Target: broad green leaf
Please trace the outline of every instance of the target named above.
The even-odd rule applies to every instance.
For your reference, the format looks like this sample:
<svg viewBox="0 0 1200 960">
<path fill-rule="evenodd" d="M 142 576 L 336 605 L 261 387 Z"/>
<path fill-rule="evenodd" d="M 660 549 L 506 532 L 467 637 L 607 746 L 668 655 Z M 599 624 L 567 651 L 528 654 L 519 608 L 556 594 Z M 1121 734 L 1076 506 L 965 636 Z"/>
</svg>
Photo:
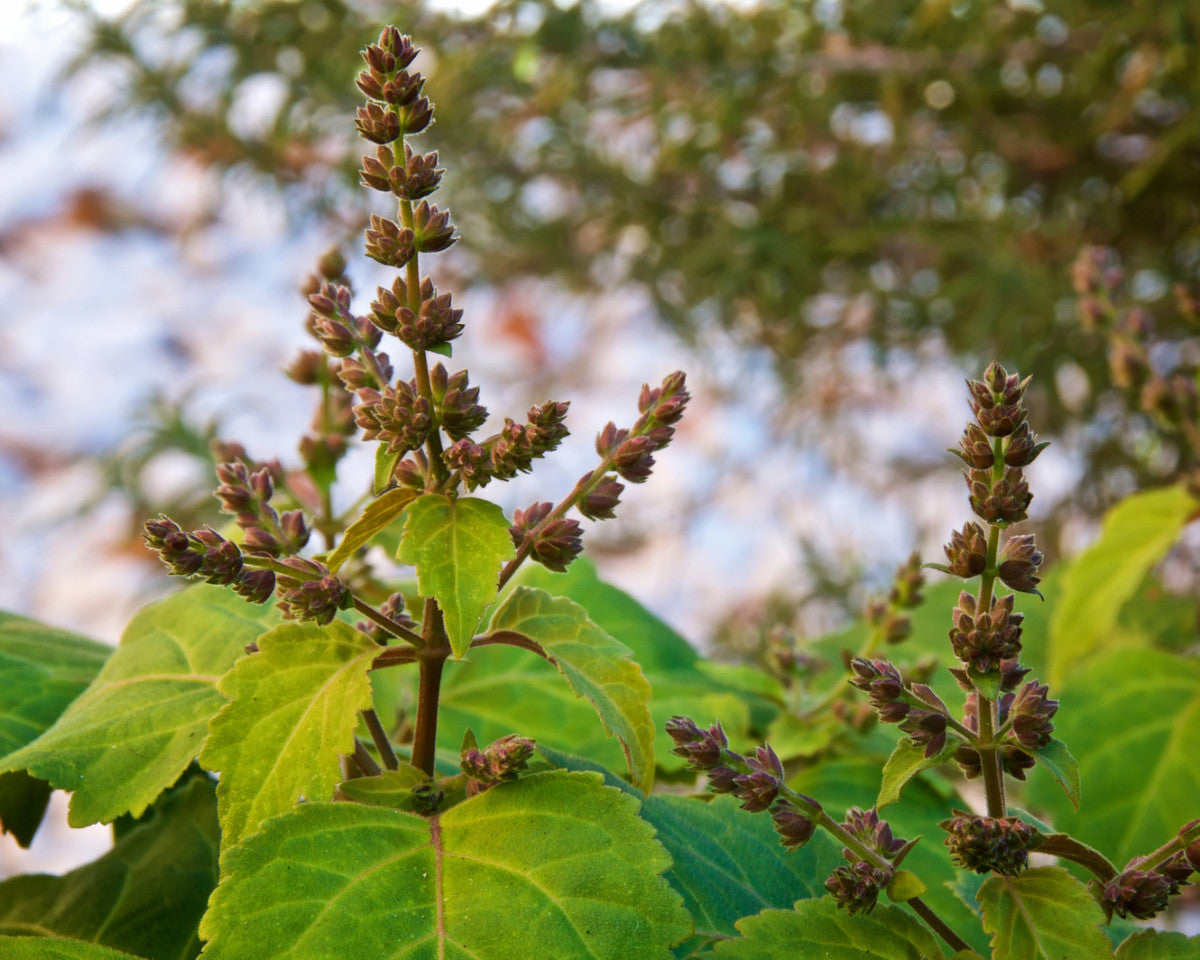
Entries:
<svg viewBox="0 0 1200 960">
<path fill-rule="evenodd" d="M 1146 577 L 1176 541 L 1182 528 L 1197 513 L 1198 505 L 1182 485 L 1134 494 L 1121 502 L 1106 515 L 1099 539 L 1072 563 L 1062 581 L 1062 592 L 1052 619 L 1048 680 L 1052 687 L 1058 685 L 1079 663 L 1105 647 L 1117 633 L 1113 630 L 1122 607 L 1132 598 Z"/>
<path fill-rule="evenodd" d="M 198 954 L 197 926 L 216 881 L 218 835 L 213 784 L 206 776 L 189 778 L 124 834 L 111 850 L 98 859 L 63 876 L 21 875 L 0 883 L 0 934 L 45 934 L 85 941 L 124 950 L 150 960 L 185 960 Z M 0 947 L 0 956 L 7 958 L 13 955 Z"/>
<path fill-rule="evenodd" d="M 121 643 L 92 682 L 52 726 L 36 740 L 0 761 L 0 772 L 24 769 L 73 794 L 68 819 L 72 827 L 110 821 L 127 812 L 138 817 L 165 788 L 174 783 L 199 752 L 209 720 L 225 702 L 215 688 L 216 682 L 262 631 L 280 619 L 274 608 L 250 605 L 225 588 L 197 585 L 142 609 L 126 627 Z"/>
<path fill-rule="evenodd" d="M 965 805 L 935 774 L 928 772 L 915 777 L 905 788 L 903 801 L 887 808 L 882 815 L 890 824 L 896 836 L 906 839 L 923 838 L 905 857 L 903 866 L 918 875 L 929 889 L 921 898 L 977 951 L 986 954 L 987 940 L 971 907 L 963 903 L 953 885 L 963 876 L 949 860 L 943 843 L 945 834 L 937 824 Z M 841 819 L 848 807 L 870 808 L 876 799 L 880 781 L 878 760 L 860 753 L 843 759 L 828 760 L 788 781 L 794 788 L 819 800 L 826 811 L 836 819 Z"/>
<path fill-rule="evenodd" d="M 1017 877 L 992 876 L 985 881 L 978 894 L 983 912 L 985 930 L 992 936 L 993 960 L 1060 960 L 1066 956 L 1076 960 L 1112 960 L 1112 946 L 1101 929 L 1104 919 L 1102 910 L 1083 884 L 1061 867 L 1030 868 Z"/>
<path fill-rule="evenodd" d="M 510 593 L 494 613 L 488 627 L 489 638 L 511 633 L 534 640 L 563 676 L 577 696 L 587 699 L 599 715 L 606 731 L 620 739 L 634 784 L 648 792 L 654 780 L 654 746 L 655 728 L 648 709 L 650 687 L 639 666 L 630 659 L 630 649 L 615 640 L 589 620 L 584 609 L 569 599 L 553 597 L 543 591 L 522 586 Z"/>
<path fill-rule="evenodd" d="M 89 684 L 112 652 L 109 646 L 8 613 L 0 612 L 0 758 L 33 741 L 55 722 L 65 709 Z M 0 774 L 0 831 L 13 834 L 19 844 L 27 848 L 42 820 L 51 790 L 48 784 L 20 770 Z"/>
<path fill-rule="evenodd" d="M 1059 690 L 1060 709 L 1055 718 L 1056 736 L 1067 742 L 1078 761 L 1079 776 L 1088 797 L 1081 813 L 1074 810 L 1057 785 L 1042 777 L 1031 777 L 1029 805 L 1049 811 L 1055 827 L 1102 851 L 1116 864 L 1149 852 L 1168 840 L 1187 821 L 1196 816 L 1200 781 L 1200 661 L 1150 649 L 1114 651 L 1091 662 Z"/>
<path fill-rule="evenodd" d="M 713 954 L 720 960 L 781 960 L 787 958 L 819 957 L 823 960 L 942 960 L 944 955 L 932 933 L 910 913 L 897 907 L 879 905 L 871 914 L 851 916 L 837 907 L 831 898 L 798 901 L 792 911 L 770 910 L 738 922 L 741 938 L 718 943 Z"/>
<path fill-rule="evenodd" d="M 324 627 L 311 623 L 284 623 L 258 639 L 258 652 L 243 658 L 219 681 L 218 692 L 230 700 L 211 721 L 209 736 L 199 760 L 205 768 L 220 773 L 218 796 L 222 834 L 222 857 L 265 820 L 291 810 L 299 800 L 330 800 L 342 779 L 339 756 L 352 753 L 359 711 L 371 706 L 368 671 L 380 648 L 370 637 L 336 620 Z"/>
<path fill-rule="evenodd" d="M 789 853 L 780 843 L 769 816 L 745 813 L 731 796 L 718 796 L 708 802 L 698 799 L 655 794 L 644 801 L 640 816 L 654 827 L 674 862 L 665 875 L 671 886 L 683 895 L 685 905 L 694 919 L 696 938 L 713 939 L 735 935 L 738 919 L 768 908 L 785 908 L 797 900 L 823 897 L 825 877 L 841 862 L 840 849 L 820 830 L 806 846 Z"/>
<path fill-rule="evenodd" d="M 650 708 L 656 730 L 661 730 L 667 719 L 676 714 L 687 714 L 707 722 L 720 718 L 729 737 L 743 741 L 751 736 L 751 727 L 765 730 L 780 713 L 777 705 L 749 689 L 743 674 L 731 679 L 720 670 L 710 671 L 686 640 L 627 593 L 599 579 L 592 563 L 580 557 L 562 574 L 532 564 L 524 566 L 515 578 L 523 585 L 539 588 L 555 596 L 567 597 L 582 606 L 593 623 L 633 651 L 633 660 L 641 666 L 653 690 Z M 620 760 L 607 741 L 593 742 L 591 730 L 581 730 L 582 723 L 572 725 L 572 734 L 558 737 L 552 728 L 549 737 L 539 737 L 538 742 L 594 758 L 614 767 Z M 685 761 L 664 750 L 657 757 L 658 768 L 670 772 L 684 771 Z M 538 670 L 546 666 L 524 657 L 503 662 Z M 491 649 L 472 651 L 472 660 L 488 652 L 490 664 L 496 655 Z M 515 694 L 496 689 L 501 702 Z M 527 717 L 529 712 L 517 704 L 517 716 Z M 483 728 L 475 727 L 484 742 Z M 557 711 L 565 710 L 557 701 L 554 706 Z M 588 740 L 572 739 L 581 735 Z"/>
<path fill-rule="evenodd" d="M 1074 757 L 1063 742 L 1051 737 L 1049 744 L 1033 751 L 1033 755 L 1051 774 L 1063 789 L 1074 808 L 1078 809 L 1080 802 L 1080 781 L 1078 764 Z"/>
<path fill-rule="evenodd" d="M 830 715 L 811 719 L 802 719 L 792 712 L 780 712 L 768 727 L 765 739 L 784 762 L 797 758 L 811 758 L 819 755 L 830 747 L 834 740 L 846 733 L 847 728 L 845 722 Z"/>
<path fill-rule="evenodd" d="M 496 599 L 501 564 L 515 555 L 508 522 L 497 505 L 478 498 L 450 498 L 437 494 L 424 494 L 409 505 L 398 560 L 416 568 L 421 595 L 437 598 L 454 655 L 461 658 L 466 651 L 485 608 Z"/>
<path fill-rule="evenodd" d="M 387 491 L 369 504 L 358 519 L 346 530 L 341 541 L 325 560 L 326 564 L 331 571 L 336 572 L 344 562 L 397 519 L 417 496 L 416 492 L 408 488 L 397 487 Z"/>
<path fill-rule="evenodd" d="M 1190 937 L 1178 932 L 1167 932 L 1146 929 L 1136 933 L 1124 940 L 1118 947 L 1115 954 L 1116 960 L 1200 960 L 1200 937 L 1194 936 Z"/>
<path fill-rule="evenodd" d="M 636 799 L 602 785 L 599 775 L 553 771 L 501 785 L 429 819 L 397 811 L 351 803 L 311 803 L 266 824 L 263 830 L 230 853 L 227 876 L 214 894 L 200 930 L 208 940 L 203 960 L 327 960 L 352 953 L 355 960 L 442 958 L 458 960 L 523 960 L 530 957 L 667 960 L 670 946 L 688 934 L 691 924 L 675 893 L 660 876 L 670 859 L 638 816 Z"/>
<path fill-rule="evenodd" d="M 0 955 L 6 960 L 144 960 L 125 953 L 88 943 L 65 939 L 29 936 L 12 937 L 0 935 Z"/>
<path fill-rule="evenodd" d="M 21 617 L 0 611 L 0 756 L 4 756 L 34 740 L 56 721 L 69 704 L 85 690 L 114 650 L 107 645 Z"/>
<path fill-rule="evenodd" d="M 946 747 L 932 757 L 925 757 L 925 746 L 914 742 L 911 738 L 903 737 L 898 742 L 895 749 L 886 762 L 883 769 L 882 782 L 875 806 L 880 809 L 898 800 L 905 785 L 915 776 L 922 771 L 939 765 L 949 759 L 961 741 L 949 737 Z"/>
</svg>

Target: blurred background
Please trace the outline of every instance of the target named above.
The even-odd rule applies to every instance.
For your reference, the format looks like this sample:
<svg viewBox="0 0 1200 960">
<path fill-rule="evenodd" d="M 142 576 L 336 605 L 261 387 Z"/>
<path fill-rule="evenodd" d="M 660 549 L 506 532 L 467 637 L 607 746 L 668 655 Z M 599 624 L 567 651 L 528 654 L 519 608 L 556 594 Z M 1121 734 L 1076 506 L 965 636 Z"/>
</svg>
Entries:
<svg viewBox="0 0 1200 960">
<path fill-rule="evenodd" d="M 172 588 L 139 539 L 141 521 L 163 509 L 188 527 L 215 518 L 211 441 L 239 440 L 255 458 L 294 461 L 312 399 L 280 372 L 305 341 L 302 284 L 323 250 L 342 247 L 363 309 L 386 272 L 361 256 L 360 228 L 379 197 L 355 185 L 360 149 L 353 128 L 357 51 L 389 21 L 415 36 L 439 122 L 422 138 L 448 171 L 438 201 L 450 207 L 462 241 L 433 265 L 466 314 L 452 369 L 467 367 L 496 419 L 547 399 L 570 400 L 573 435 L 537 472 L 498 489 L 506 510 L 562 495 L 593 462 L 592 438 L 608 419 L 631 423 L 640 384 L 686 369 L 695 403 L 649 482 L 628 491 L 618 520 L 588 530 L 585 541 L 602 574 L 634 594 L 705 650 L 751 659 L 778 623 L 809 636 L 842 626 L 914 548 L 929 561 L 970 513 L 952 448 L 968 417 L 964 382 L 994 358 L 1032 377 L 1033 426 L 1054 444 L 1028 472 L 1034 495 L 1030 526 L 1050 560 L 1078 552 L 1116 499 L 1194 471 L 1200 258 L 1200 7 L 1193 3 L 883 0 L 391 2 L 370 0 L 37 0 L 0 24 L 0 606 L 113 642 L 134 608 Z M 351 504 L 370 475 L 370 458 L 353 458 L 337 494 Z M 1185 571 L 1174 588 L 1196 591 Z"/>
</svg>

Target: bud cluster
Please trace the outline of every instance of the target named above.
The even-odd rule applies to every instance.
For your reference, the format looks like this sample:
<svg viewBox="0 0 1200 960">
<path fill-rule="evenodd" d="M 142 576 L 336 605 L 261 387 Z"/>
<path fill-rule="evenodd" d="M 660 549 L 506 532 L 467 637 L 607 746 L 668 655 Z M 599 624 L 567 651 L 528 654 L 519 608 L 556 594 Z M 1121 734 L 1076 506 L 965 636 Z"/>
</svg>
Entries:
<svg viewBox="0 0 1200 960">
<path fill-rule="evenodd" d="M 894 875 L 894 867 L 910 845 L 901 839 L 894 837 L 889 824 L 879 818 L 877 811 L 850 808 L 841 827 L 872 852 L 890 863 L 886 866 L 866 861 L 849 848 L 843 848 L 843 857 L 849 862 L 833 870 L 825 883 L 825 888 L 834 898 L 838 906 L 852 915 L 860 912 L 869 913 L 874 909 L 879 892 L 887 887 Z"/>
<path fill-rule="evenodd" d="M 460 322 L 463 311 L 452 307 L 452 294 L 438 294 L 430 278 L 425 277 L 419 288 L 420 303 L 415 313 L 407 304 L 408 293 L 402 278 L 396 278 L 391 288 L 377 287 L 376 298 L 372 303 L 370 318 L 378 329 L 394 335 L 413 350 L 420 351 L 442 347 L 458 337 L 464 328 Z"/>
<path fill-rule="evenodd" d="M 948 833 L 945 843 L 954 862 L 964 869 L 979 873 L 993 872 L 1006 876 L 1015 876 L 1024 870 L 1028 863 L 1028 851 L 1035 843 L 1039 836 L 1034 827 L 1014 817 L 989 818 L 956 810 L 953 817 L 943 821 L 938 825 Z"/>
<path fill-rule="evenodd" d="M 274 494 L 275 477 L 279 469 L 268 466 L 251 471 L 241 460 L 218 464 L 216 470 L 220 483 L 215 492 L 223 512 L 233 515 L 238 525 L 244 532 L 242 546 L 248 553 L 273 557 L 297 553 L 308 543 L 311 531 L 302 511 L 297 509 L 279 514 L 269 503 Z"/>
<path fill-rule="evenodd" d="M 868 694 L 870 702 L 882 722 L 898 724 L 914 743 L 924 746 L 926 758 L 935 756 L 946 747 L 949 715 L 946 705 L 928 685 L 919 683 L 907 684 L 897 668 L 889 661 L 855 657 L 850 662 L 850 684 Z"/>
<path fill-rule="evenodd" d="M 348 586 L 319 562 L 297 557 L 287 557 L 280 562 L 292 571 L 291 575 L 279 574 L 276 578 L 278 587 L 279 607 L 287 619 L 312 620 L 322 625 L 329 624 L 339 610 L 346 610 L 353 606 L 354 598 Z"/>
<path fill-rule="evenodd" d="M 1046 746 L 1050 742 L 1053 729 L 1052 720 L 1058 709 L 1059 702 L 1048 698 L 1048 687 L 1031 680 L 1016 692 L 1011 692 L 1028 672 L 1015 661 L 1006 661 L 1001 667 L 1001 689 L 1003 693 L 997 704 L 999 721 L 1002 728 L 1008 727 L 1010 738 L 1001 746 L 1000 755 L 1004 771 L 1019 780 L 1025 780 L 1026 771 L 1036 763 L 1030 752 Z M 969 780 L 981 775 L 981 759 L 977 750 L 964 744 L 957 749 L 954 758 Z M 966 700 L 963 725 L 974 732 L 978 732 L 978 694 L 972 689 Z M 960 684 L 968 685 L 960 678 Z"/>
<path fill-rule="evenodd" d="M 468 777 L 466 791 L 468 796 L 474 796 L 502 782 L 517 779 L 520 772 L 526 769 L 536 744 L 532 739 L 515 735 L 508 735 L 497 740 L 482 750 L 472 746 L 465 746 L 460 755 L 460 767 Z"/>
<path fill-rule="evenodd" d="M 172 575 L 198 579 L 211 584 L 230 586 L 241 596 L 251 602 L 262 603 L 271 597 L 275 584 L 275 576 L 269 571 L 245 567 L 243 554 L 238 545 L 222 537 L 209 527 L 186 533 L 170 518 L 161 516 L 144 524 L 144 540 L 151 549 L 155 550 Z"/>
<path fill-rule="evenodd" d="M 1017 658 L 1021 650 L 1021 626 L 1025 615 L 1013 610 L 1014 596 L 1010 594 L 1000 599 L 993 597 L 987 611 L 979 611 L 976 597 L 963 590 L 953 611 L 953 625 L 949 637 L 956 657 L 979 673 L 986 674 L 999 669 L 1000 662 Z"/>
<path fill-rule="evenodd" d="M 402 380 L 385 387 L 382 392 L 369 388 L 358 390 L 359 404 L 354 407 L 354 416 L 365 440 L 377 440 L 384 444 L 389 453 L 402 454 L 420 447 L 424 444 L 433 426 L 430 402 L 419 393 L 415 379 L 406 382 Z"/>
<path fill-rule="evenodd" d="M 998 363 L 992 362 L 979 381 L 968 381 L 971 407 L 977 422 L 967 426 L 956 453 L 967 467 L 964 476 L 968 484 L 972 509 L 986 522 L 1006 525 L 1022 521 L 1032 498 L 1022 470 L 1033 461 L 1047 444 L 1037 442 L 1028 422 L 1023 396 L 1028 381 L 1007 373 Z"/>
<path fill-rule="evenodd" d="M 1114 913 L 1122 918 L 1131 917 L 1147 921 L 1168 907 L 1170 899 L 1180 893 L 1182 887 L 1188 883 L 1194 867 L 1184 852 L 1179 852 L 1152 869 L 1142 869 L 1146 865 L 1146 858 L 1134 858 L 1116 877 L 1104 884 L 1093 884 L 1093 889 L 1099 888 L 1099 902 L 1110 922 Z"/>
<path fill-rule="evenodd" d="M 402 593 L 397 592 L 392 594 L 378 607 L 380 614 L 401 626 L 414 631 L 417 625 L 413 619 L 405 610 L 406 600 Z M 393 634 L 385 630 L 376 623 L 368 621 L 359 621 L 356 625 L 357 629 L 381 644 L 387 644 L 393 642 Z"/>
<path fill-rule="evenodd" d="M 821 808 L 814 799 L 790 792 L 783 793 L 784 773 L 782 763 L 772 748 L 765 744 L 757 748 L 753 757 L 744 757 L 728 749 L 728 740 L 718 722 L 704 731 L 691 718 L 674 716 L 666 724 L 666 730 L 675 745 L 672 753 L 685 759 L 692 770 L 707 774 L 709 789 L 716 793 L 728 793 L 740 800 L 742 809 L 751 812 L 769 811 L 781 843 L 789 849 L 799 848 L 811 838 L 816 828 L 812 818 Z"/>
<path fill-rule="evenodd" d="M 562 573 L 582 550 L 582 528 L 577 520 L 563 517 L 552 517 L 553 504 L 547 501 L 536 503 L 525 509 L 516 509 L 509 533 L 517 550 L 528 552 L 529 556 L 549 569 Z"/>
<path fill-rule="evenodd" d="M 494 479 L 507 480 L 522 472 L 530 472 L 533 461 L 556 449 L 569 432 L 564 423 L 569 403 L 549 401 L 543 404 L 531 407 L 524 425 L 507 418 L 503 428 L 496 434 L 477 444 L 468 438 L 460 439 L 445 451 L 445 461 L 448 467 L 459 472 L 470 488 L 482 487 Z"/>
</svg>

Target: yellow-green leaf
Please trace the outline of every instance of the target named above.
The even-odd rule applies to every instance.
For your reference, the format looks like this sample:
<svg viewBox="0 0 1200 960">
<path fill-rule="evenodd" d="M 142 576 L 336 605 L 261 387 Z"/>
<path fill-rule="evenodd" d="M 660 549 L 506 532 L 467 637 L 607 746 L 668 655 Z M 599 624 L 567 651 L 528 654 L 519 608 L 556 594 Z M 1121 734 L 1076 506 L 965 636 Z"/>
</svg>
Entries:
<svg viewBox="0 0 1200 960">
<path fill-rule="evenodd" d="M 478 498 L 451 498 L 438 494 L 424 494 L 410 504 L 398 554 L 399 561 L 416 567 L 420 595 L 436 598 L 442 611 L 445 626 L 455 657 L 461 657 L 465 653 L 486 607 L 496 599 L 501 564 L 515 555 L 508 522 L 498 505 Z"/>
<path fill-rule="evenodd" d="M 387 491 L 367 506 L 360 517 L 347 529 L 338 545 L 328 556 L 325 562 L 329 569 L 334 572 L 360 548 L 367 544 L 400 516 L 417 495 L 414 490 L 398 487 Z"/>
<path fill-rule="evenodd" d="M 217 793 L 222 834 L 222 857 L 265 820 L 289 811 L 301 800 L 329 800 L 341 780 L 340 755 L 352 753 L 358 711 L 371 705 L 368 671 L 380 647 L 369 637 L 337 620 L 324 627 L 311 623 L 285 623 L 261 636 L 257 652 L 245 657 L 220 681 L 218 692 L 230 700 L 211 721 L 209 738 L 199 759 L 205 768 L 221 774 Z"/>
<path fill-rule="evenodd" d="M 620 740 L 626 756 L 633 782 L 647 792 L 654 780 L 654 746 L 655 728 L 649 711 L 650 687 L 639 665 L 630 660 L 630 650 L 595 625 L 582 607 L 568 599 L 553 597 L 541 590 L 522 586 L 510 593 L 494 613 L 489 624 L 487 637 L 501 637 L 507 632 L 534 640 L 564 677 L 577 696 L 586 698 L 596 710 L 607 732 Z"/>
<path fill-rule="evenodd" d="M 588 960 L 671 960 L 670 946 L 690 933 L 690 918 L 661 875 L 671 862 L 649 826 L 637 817 L 637 800 L 603 784 L 598 774 L 552 771 L 501 785 L 429 819 L 398 811 L 352 803 L 311 803 L 272 821 L 229 855 L 225 878 L 214 894 L 200 930 L 208 942 L 202 960 L 328 960 L 352 955 L 355 960 L 437 958 L 513 960 L 536 957 Z"/>
</svg>

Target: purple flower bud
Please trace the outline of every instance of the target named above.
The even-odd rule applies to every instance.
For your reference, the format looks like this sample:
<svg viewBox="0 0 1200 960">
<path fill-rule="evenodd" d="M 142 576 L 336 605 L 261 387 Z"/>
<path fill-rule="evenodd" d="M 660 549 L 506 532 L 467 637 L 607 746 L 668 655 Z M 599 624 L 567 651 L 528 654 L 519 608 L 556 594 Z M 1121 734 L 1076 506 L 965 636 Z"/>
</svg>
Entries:
<svg viewBox="0 0 1200 960">
<path fill-rule="evenodd" d="M 1035 828 L 1014 817 L 988 818 L 956 810 L 955 816 L 938 824 L 948 835 L 945 842 L 952 859 L 962 868 L 979 873 L 994 872 L 1007 876 L 1015 876 L 1026 868 L 1028 861 L 1028 850 L 1038 836 Z"/>
</svg>

